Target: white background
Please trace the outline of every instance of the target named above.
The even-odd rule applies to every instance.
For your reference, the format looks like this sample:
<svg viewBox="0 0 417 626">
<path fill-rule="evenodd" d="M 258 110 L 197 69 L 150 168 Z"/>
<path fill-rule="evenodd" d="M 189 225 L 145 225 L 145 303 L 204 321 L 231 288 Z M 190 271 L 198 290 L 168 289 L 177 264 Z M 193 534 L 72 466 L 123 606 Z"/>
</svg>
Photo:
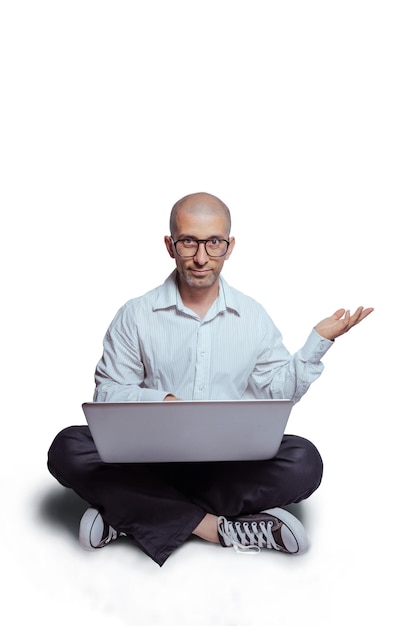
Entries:
<svg viewBox="0 0 417 626">
<path fill-rule="evenodd" d="M 239 1 L 8 1 L 0 4 L 2 353 L 1 556 L 3 578 L 2 609 L 10 624 L 20 624 L 26 615 L 46 624 L 102 623 L 252 626 L 257 623 L 342 625 L 390 622 L 415 625 L 415 401 L 415 332 L 414 315 L 415 267 L 413 214 L 416 208 L 416 27 L 413 1 Z M 278 325 L 291 352 L 300 348 L 314 324 L 340 307 L 375 306 L 375 313 L 339 341 L 325 357 L 326 372 L 294 410 L 289 430 L 311 438 L 322 452 L 326 471 L 320 490 L 295 510 L 311 535 L 312 547 L 306 557 L 290 558 L 272 552 L 245 558 L 193 538 L 160 568 L 129 543 L 121 542 L 91 555 L 77 545 L 77 526 L 85 504 L 59 486 L 46 470 L 46 452 L 57 431 L 70 424 L 84 422 L 80 404 L 92 397 L 94 368 L 100 356 L 103 335 L 114 314 L 125 301 L 161 283 L 173 267 L 163 245 L 171 205 L 184 194 L 204 190 L 220 196 L 231 207 L 236 247 L 223 272 L 228 282 L 262 302 Z"/>
</svg>

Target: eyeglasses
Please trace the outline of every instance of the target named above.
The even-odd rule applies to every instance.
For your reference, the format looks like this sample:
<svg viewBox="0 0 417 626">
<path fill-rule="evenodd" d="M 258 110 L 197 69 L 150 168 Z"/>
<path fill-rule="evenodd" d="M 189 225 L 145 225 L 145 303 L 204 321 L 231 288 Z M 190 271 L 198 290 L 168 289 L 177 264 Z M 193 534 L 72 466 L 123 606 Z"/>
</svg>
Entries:
<svg viewBox="0 0 417 626">
<path fill-rule="evenodd" d="M 213 238 L 204 240 L 189 238 L 183 238 L 173 242 L 177 254 L 181 257 L 189 258 L 193 257 L 197 254 L 200 244 L 204 244 L 207 255 L 211 257 L 222 257 L 227 253 L 230 242 L 224 239 Z"/>
</svg>

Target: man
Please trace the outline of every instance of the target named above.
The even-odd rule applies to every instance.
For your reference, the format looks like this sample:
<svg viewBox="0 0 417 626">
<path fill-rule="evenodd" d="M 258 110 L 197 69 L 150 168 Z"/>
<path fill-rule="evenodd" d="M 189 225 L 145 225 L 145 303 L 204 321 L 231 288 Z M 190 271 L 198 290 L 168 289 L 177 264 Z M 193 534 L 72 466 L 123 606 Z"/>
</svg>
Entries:
<svg viewBox="0 0 417 626">
<path fill-rule="evenodd" d="M 301 350 L 291 356 L 282 343 L 282 336 L 259 303 L 230 287 L 221 276 L 223 265 L 233 252 L 235 241 L 230 235 L 230 209 L 218 198 L 206 192 L 183 197 L 172 208 L 170 223 L 171 235 L 164 238 L 167 250 L 177 267 L 163 285 L 125 304 L 116 315 L 105 336 L 103 355 L 97 366 L 95 401 L 160 401 L 255 398 L 288 398 L 297 402 L 323 370 L 321 360 L 335 339 L 363 320 L 374 309 L 359 307 L 353 315 L 342 309 L 317 324 Z M 225 547 L 233 546 L 237 551 L 259 551 L 262 547 L 299 555 L 307 549 L 308 541 L 302 524 L 283 507 L 309 497 L 320 485 L 322 474 L 322 460 L 314 444 L 301 437 L 285 434 L 277 455 L 269 461 L 226 463 L 157 464 L 110 464 L 101 462 L 87 426 L 72 426 L 58 434 L 49 451 L 48 465 L 51 472 L 62 484 L 73 489 L 90 504 L 80 523 L 80 543 L 86 549 L 100 548 L 122 535 L 127 535 L 160 566 L 192 534 Z"/>
</svg>

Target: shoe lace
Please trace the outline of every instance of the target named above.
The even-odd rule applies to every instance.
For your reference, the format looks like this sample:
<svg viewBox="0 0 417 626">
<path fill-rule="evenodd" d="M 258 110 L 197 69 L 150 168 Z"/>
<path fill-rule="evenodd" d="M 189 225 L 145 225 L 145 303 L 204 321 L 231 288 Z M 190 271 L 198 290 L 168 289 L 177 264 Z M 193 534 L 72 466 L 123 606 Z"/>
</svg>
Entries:
<svg viewBox="0 0 417 626">
<path fill-rule="evenodd" d="M 124 533 L 120 533 L 112 527 L 113 526 L 108 525 L 107 532 L 107 536 L 103 537 L 100 543 L 100 547 L 103 547 L 111 542 L 115 540 L 121 535 Z"/>
<path fill-rule="evenodd" d="M 244 554 L 257 554 L 262 547 L 279 549 L 274 539 L 272 531 L 273 525 L 272 521 L 266 521 L 252 522 L 228 521 L 223 517 L 219 519 L 219 531 L 227 544 L 232 545 L 236 552 Z"/>
</svg>

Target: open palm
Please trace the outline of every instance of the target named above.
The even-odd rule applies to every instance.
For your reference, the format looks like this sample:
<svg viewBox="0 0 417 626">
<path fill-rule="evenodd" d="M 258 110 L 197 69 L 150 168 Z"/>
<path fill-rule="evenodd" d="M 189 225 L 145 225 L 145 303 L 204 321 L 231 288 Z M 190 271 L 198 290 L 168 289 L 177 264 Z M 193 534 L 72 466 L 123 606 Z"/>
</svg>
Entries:
<svg viewBox="0 0 417 626">
<path fill-rule="evenodd" d="M 348 331 L 354 326 L 358 324 L 374 310 L 373 308 L 365 308 L 361 306 L 357 308 L 354 314 L 350 315 L 350 310 L 339 309 L 331 316 L 322 320 L 315 326 L 315 330 L 323 337 L 330 340 L 333 340 Z"/>
</svg>

